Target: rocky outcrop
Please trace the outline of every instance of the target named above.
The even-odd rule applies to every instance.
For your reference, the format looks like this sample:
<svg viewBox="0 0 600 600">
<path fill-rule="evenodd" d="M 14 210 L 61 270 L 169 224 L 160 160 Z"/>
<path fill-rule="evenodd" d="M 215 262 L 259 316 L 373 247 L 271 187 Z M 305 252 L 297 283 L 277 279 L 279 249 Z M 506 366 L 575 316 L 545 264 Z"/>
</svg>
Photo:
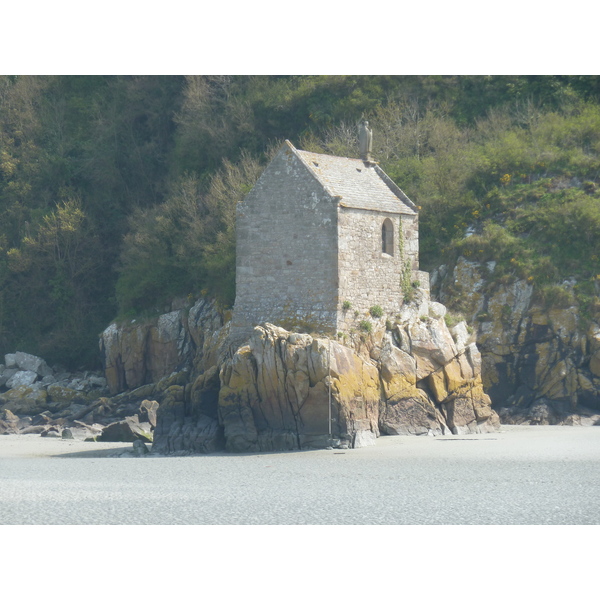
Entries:
<svg viewBox="0 0 600 600">
<path fill-rule="evenodd" d="M 441 301 L 460 310 L 475 329 L 482 356 L 482 382 L 505 423 L 558 424 L 600 424 L 600 324 L 588 316 L 584 317 L 575 302 L 568 306 L 556 307 L 546 306 L 536 299 L 534 286 L 527 281 L 493 282 L 494 263 L 475 263 L 460 257 L 454 268 L 442 267 L 432 275 L 432 289 Z M 575 281 L 567 281 L 562 285 L 565 292 L 574 286 Z"/>
<path fill-rule="evenodd" d="M 220 449 L 236 452 L 283 450 L 332 446 L 354 448 L 374 443 L 379 434 L 435 435 L 493 431 L 499 426 L 499 420 L 482 385 L 480 355 L 464 321 L 449 329 L 445 321 L 446 308 L 422 294 L 396 314 L 371 319 L 371 332 L 356 332 L 333 340 L 285 330 L 267 323 L 257 326 L 246 343 L 220 354 L 221 359 L 202 372 L 194 371 L 186 384 L 165 388 L 158 413 L 153 451 L 161 453 L 205 452 Z"/>
<path fill-rule="evenodd" d="M 222 428 L 217 421 L 217 401 L 219 385 L 218 365 L 229 349 L 228 342 L 229 326 L 212 301 L 203 298 L 191 305 L 174 306 L 171 312 L 143 322 L 113 323 L 101 334 L 100 347 L 106 369 L 106 375 L 109 387 L 116 398 L 136 398 L 138 404 L 142 402 L 140 420 L 146 418 L 155 425 L 153 451 L 158 453 L 213 452 L 223 448 Z"/>
<path fill-rule="evenodd" d="M 492 410 L 490 398 L 484 391 L 481 376 L 481 358 L 476 344 L 465 323 L 461 322 L 449 328 L 446 322 L 446 307 L 422 297 L 418 302 L 406 305 L 397 317 L 391 337 L 383 346 L 379 361 L 384 394 L 384 401 L 380 418 L 382 429 L 387 434 L 444 434 L 449 433 L 458 434 L 491 431 L 497 429 L 499 422 L 496 413 Z"/>
<path fill-rule="evenodd" d="M 119 324 L 113 323 L 101 334 L 100 345 L 108 386 L 112 394 L 134 389 L 146 384 L 156 382 L 176 371 L 196 369 L 213 360 L 210 355 L 218 345 L 212 339 L 213 334 L 223 327 L 223 318 L 216 309 L 213 302 L 206 299 L 201 299 L 191 306 L 181 302 L 175 303 L 172 311 L 142 322 L 132 321 Z M 175 309 L 180 303 L 185 305 Z"/>
<path fill-rule="evenodd" d="M 65 416 L 71 412 L 76 412 L 78 406 L 84 406 L 97 400 L 101 396 L 109 393 L 102 373 L 84 372 L 70 373 L 59 367 L 50 368 L 42 358 L 19 351 L 15 353 L 5 355 L 4 364 L 0 364 L 0 392 L 0 409 L 5 409 L 20 415 L 34 415 L 48 410 L 60 416 Z"/>
<path fill-rule="evenodd" d="M 340 444 L 355 446 L 372 443 L 379 434 L 378 423 L 378 406 L 380 395 L 378 370 L 375 365 L 363 359 L 349 348 L 330 340 L 313 338 L 309 335 L 295 334 L 269 324 L 256 328 L 248 343 L 237 350 L 233 357 L 225 361 L 220 370 L 221 387 L 218 400 L 219 420 L 223 426 L 227 449 L 231 451 L 258 451 L 330 446 L 330 438 L 340 439 Z M 329 414 L 331 398 L 331 436 Z"/>
<path fill-rule="evenodd" d="M 190 308 L 181 308 L 148 322 L 111 325 L 102 335 L 101 346 L 106 366 L 106 383 L 114 389 L 126 388 L 116 393 L 86 398 L 68 382 L 60 381 L 26 392 L 31 416 L 26 421 L 9 407 L 24 386 L 8 390 L 3 396 L 5 417 L 0 424 L 5 433 L 34 433 L 47 436 L 126 441 L 153 439 L 153 454 L 184 454 L 222 451 L 249 452 L 328 447 L 356 448 L 374 443 L 379 435 L 438 435 L 491 431 L 498 427 L 498 418 L 481 384 L 481 357 L 465 322 L 447 327 L 445 306 L 431 301 L 425 289 L 395 315 L 366 316 L 370 326 L 331 339 L 287 330 L 265 323 L 256 327 L 245 343 L 233 345 L 229 327 L 210 303 L 202 299 Z"/>
</svg>

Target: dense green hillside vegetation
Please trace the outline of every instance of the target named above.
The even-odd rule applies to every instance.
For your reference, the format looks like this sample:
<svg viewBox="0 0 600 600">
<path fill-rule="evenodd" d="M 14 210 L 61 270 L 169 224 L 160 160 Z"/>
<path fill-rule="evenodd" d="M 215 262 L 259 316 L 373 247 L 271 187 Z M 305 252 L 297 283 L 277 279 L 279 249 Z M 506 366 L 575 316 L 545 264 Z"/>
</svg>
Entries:
<svg viewBox="0 0 600 600">
<path fill-rule="evenodd" d="M 301 149 L 357 156 L 356 124 L 367 117 L 374 128 L 374 156 L 401 188 L 421 207 L 421 261 L 426 270 L 459 255 L 496 262 L 496 279 L 519 277 L 534 281 L 539 294 L 555 304 L 576 301 L 595 312 L 600 262 L 600 77 L 574 76 L 353 76 L 195 77 L 7 76 L 0 79 L 0 354 L 20 349 L 69 366 L 97 366 L 97 334 L 116 316 L 131 316 L 163 309 L 171 297 L 207 292 L 227 307 L 234 300 L 235 204 L 252 186 L 276 146 L 286 137 Z M 567 294 L 555 285 L 571 276 L 578 282 Z"/>
</svg>

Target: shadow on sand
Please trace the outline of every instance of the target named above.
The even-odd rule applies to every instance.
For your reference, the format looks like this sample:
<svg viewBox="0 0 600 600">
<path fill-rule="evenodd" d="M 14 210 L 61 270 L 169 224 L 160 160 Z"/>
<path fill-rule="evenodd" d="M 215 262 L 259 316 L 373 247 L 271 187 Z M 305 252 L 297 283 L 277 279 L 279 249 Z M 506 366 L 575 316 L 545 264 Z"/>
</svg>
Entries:
<svg viewBox="0 0 600 600">
<path fill-rule="evenodd" d="M 50 456 L 53 458 L 102 458 L 135 457 L 132 445 L 131 444 L 115 443 L 114 447 L 95 448 L 93 442 L 89 442 L 89 448 L 74 452 L 58 453 Z M 150 453 L 144 456 L 151 456 Z"/>
</svg>

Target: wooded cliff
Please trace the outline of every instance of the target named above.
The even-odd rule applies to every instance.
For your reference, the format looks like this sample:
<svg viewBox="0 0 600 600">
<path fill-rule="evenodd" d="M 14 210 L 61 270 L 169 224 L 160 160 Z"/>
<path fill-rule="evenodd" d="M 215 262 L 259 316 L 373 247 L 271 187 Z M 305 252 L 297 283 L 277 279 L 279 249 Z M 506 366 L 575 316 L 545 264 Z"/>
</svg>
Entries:
<svg viewBox="0 0 600 600">
<path fill-rule="evenodd" d="M 4 76 L 0 82 L 0 354 L 21 350 L 70 367 L 99 367 L 98 334 L 115 318 L 127 319 L 162 313 L 172 298 L 205 293 L 227 308 L 234 299 L 234 211 L 236 202 L 249 191 L 275 148 L 285 137 L 304 150 L 358 157 L 357 122 L 367 117 L 374 130 L 373 157 L 420 208 L 421 269 L 431 271 L 443 264 L 451 270 L 460 258 L 486 266 L 488 288 L 525 281 L 540 307 L 576 309 L 578 326 L 585 330 L 598 318 L 600 265 L 600 77 L 583 76 L 112 76 Z M 444 283 L 444 302 L 476 326 L 487 319 L 482 307 L 472 314 L 464 291 Z"/>
</svg>

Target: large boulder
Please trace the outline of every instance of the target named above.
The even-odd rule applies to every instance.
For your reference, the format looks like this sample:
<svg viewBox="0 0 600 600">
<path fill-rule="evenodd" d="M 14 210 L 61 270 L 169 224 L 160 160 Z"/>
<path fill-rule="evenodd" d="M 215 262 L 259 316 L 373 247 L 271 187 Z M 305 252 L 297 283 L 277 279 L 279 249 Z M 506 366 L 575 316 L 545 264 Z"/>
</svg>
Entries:
<svg viewBox="0 0 600 600">
<path fill-rule="evenodd" d="M 364 354 L 334 341 L 289 332 L 268 323 L 256 328 L 247 345 L 242 346 L 222 367 L 219 400 L 219 419 L 223 426 L 227 449 L 233 451 L 288 449 L 337 444 L 355 447 L 366 442 L 373 443 L 380 431 L 392 435 L 438 435 L 456 433 L 492 431 L 498 428 L 499 421 L 481 384 L 481 361 L 476 345 L 464 338 L 465 326 L 454 333 L 460 338 L 461 352 L 443 319 L 443 311 L 436 307 L 437 319 L 410 313 L 394 333 L 379 336 L 377 346 L 370 349 L 368 354 L 379 356 L 376 364 Z M 331 405 L 331 436 L 328 430 Z M 404 340 L 398 345 L 394 339 Z"/>
<path fill-rule="evenodd" d="M 417 363 L 417 377 L 421 379 L 453 359 L 457 352 L 456 346 L 448 329 L 442 320 L 427 318 L 411 322 L 406 328 L 410 340 L 411 352 Z"/>
<path fill-rule="evenodd" d="M 384 345 L 380 354 L 379 364 L 382 386 L 382 396 L 379 412 L 379 426 L 383 434 L 392 435 L 417 435 L 430 434 L 439 435 L 447 432 L 442 416 L 425 390 L 417 388 L 417 359 L 394 345 L 389 338 Z M 404 347 L 409 349 L 411 345 L 411 339 L 400 329 Z M 422 353 L 419 356 L 422 377 L 424 359 L 428 356 L 419 348 Z M 425 373 L 429 373 L 436 366 L 428 360 L 429 368 Z"/>
<path fill-rule="evenodd" d="M 38 374 L 32 371 L 17 371 L 5 384 L 7 388 L 12 389 L 16 388 L 20 386 L 31 386 L 38 378 Z"/>
<path fill-rule="evenodd" d="M 146 340 L 149 326 L 145 324 L 132 327 L 120 326 L 114 323 L 102 332 L 100 346 L 104 361 L 106 379 L 111 393 L 117 393 L 129 388 L 134 389 L 148 382 L 146 363 Z"/>
<path fill-rule="evenodd" d="M 149 423 L 140 423 L 137 415 L 135 415 L 110 424 L 103 429 L 99 441 L 106 442 L 132 442 L 139 439 L 144 442 L 152 441 L 152 434 Z"/>
<path fill-rule="evenodd" d="M 330 340 L 314 339 L 309 335 L 292 334 L 269 323 L 255 328 L 248 345 L 240 347 L 232 358 L 224 362 L 220 373 L 219 420 L 223 424 L 227 450 L 235 452 L 292 449 L 327 446 L 335 442 L 352 446 L 373 443 L 378 434 L 379 375 L 376 366 L 366 361 L 349 348 Z"/>
<path fill-rule="evenodd" d="M 213 339 L 213 335 L 222 329 L 223 321 L 213 302 L 206 299 L 200 299 L 192 307 L 181 307 L 153 319 L 141 322 L 134 321 L 119 324 L 113 323 L 101 334 L 100 348 L 104 363 L 107 384 L 112 394 L 135 389 L 145 384 L 154 383 L 178 370 L 195 366 L 199 372 L 208 367 L 204 360 L 205 348 L 209 347 L 214 350 L 217 346 Z M 215 361 L 214 355 L 210 360 Z"/>
<path fill-rule="evenodd" d="M 498 429 L 500 423 L 498 415 L 491 409 L 491 401 L 483 389 L 479 375 L 475 379 L 457 388 L 447 397 L 441 405 L 441 410 L 452 433 L 458 435 L 469 433 L 483 433 L 492 432 Z"/>
<path fill-rule="evenodd" d="M 51 384 L 47 387 L 48 401 L 57 403 L 61 405 L 68 406 L 80 398 L 82 398 L 82 394 L 74 389 L 55 383 L 56 384 Z"/>
<path fill-rule="evenodd" d="M 451 432 L 444 418 L 439 409 L 424 390 L 415 388 L 411 393 L 391 397 L 383 400 L 380 409 L 380 428 L 383 433 L 389 435 L 443 435 Z"/>
<path fill-rule="evenodd" d="M 223 428 L 216 419 L 219 381 L 217 369 L 215 382 L 214 368 L 206 373 L 187 386 L 184 381 L 177 382 L 170 378 L 157 384 L 159 405 L 157 411 L 152 452 L 156 454 L 182 454 L 215 452 L 224 449 Z"/>
<path fill-rule="evenodd" d="M 5 355 L 5 359 L 4 364 L 6 368 L 10 369 L 14 369 L 18 370 L 17 359 L 16 354 L 14 353 L 9 353 Z"/>
<path fill-rule="evenodd" d="M 2 372 L 1 374 L 0 372 L 0 387 L 2 387 L 6 386 L 6 384 L 15 374 L 19 372 L 19 370 L 15 368 L 4 368 Z"/>
<path fill-rule="evenodd" d="M 20 370 L 27 371 L 32 371 L 41 377 L 52 375 L 53 373 L 52 369 L 48 366 L 45 360 L 39 357 L 23 352 L 17 351 L 14 356 L 16 364 Z"/>
<path fill-rule="evenodd" d="M 477 432 L 497 429 L 499 422 L 491 406 L 491 400 L 485 393 L 481 384 L 481 360 L 476 344 L 468 341 L 470 337 L 465 323 L 461 322 L 449 329 L 444 321 L 445 312 L 438 303 L 431 303 L 429 315 L 416 317 L 407 312 L 407 318 L 396 327 L 394 336 L 407 351 L 402 350 L 392 343 L 393 337 L 384 345 L 380 357 L 380 369 L 382 380 L 383 395 L 379 421 L 382 432 L 389 434 L 437 435 L 450 433 Z"/>
<path fill-rule="evenodd" d="M 0 407 L 6 410 L 9 410 L 18 415 L 35 415 L 45 410 L 47 401 L 47 392 L 42 389 L 37 389 L 26 385 L 22 385 L 11 389 L 0 396 Z"/>
</svg>

